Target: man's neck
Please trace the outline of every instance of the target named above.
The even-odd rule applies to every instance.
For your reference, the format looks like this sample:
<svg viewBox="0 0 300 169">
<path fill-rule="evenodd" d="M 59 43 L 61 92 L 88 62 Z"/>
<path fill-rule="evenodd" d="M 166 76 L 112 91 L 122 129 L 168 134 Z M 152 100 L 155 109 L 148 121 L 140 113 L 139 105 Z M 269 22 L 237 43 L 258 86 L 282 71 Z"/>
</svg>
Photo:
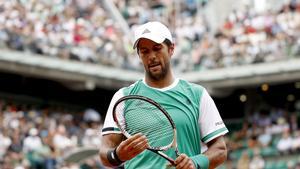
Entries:
<svg viewBox="0 0 300 169">
<path fill-rule="evenodd" d="M 170 75 L 163 79 L 157 80 L 152 79 L 148 77 L 145 78 L 145 81 L 148 86 L 155 88 L 164 88 L 169 86 L 174 82 L 175 78 L 174 79 L 173 75 Z"/>
</svg>

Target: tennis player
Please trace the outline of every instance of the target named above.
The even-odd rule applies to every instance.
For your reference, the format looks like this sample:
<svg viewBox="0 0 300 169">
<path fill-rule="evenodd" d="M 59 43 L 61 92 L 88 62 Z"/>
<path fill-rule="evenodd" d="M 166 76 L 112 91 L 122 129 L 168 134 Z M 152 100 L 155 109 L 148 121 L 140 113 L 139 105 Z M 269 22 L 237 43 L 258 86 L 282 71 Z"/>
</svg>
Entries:
<svg viewBox="0 0 300 169">
<path fill-rule="evenodd" d="M 102 131 L 102 144 L 100 148 L 99 155 L 102 162 L 105 166 L 114 167 L 123 165 L 127 169 L 157 169 L 170 168 L 169 162 L 160 156 L 148 150 L 146 150 L 148 146 L 148 142 L 146 137 L 140 133 L 126 139 L 121 133 L 113 119 L 112 110 L 114 103 L 123 96 L 128 95 L 140 95 L 148 97 L 159 103 L 168 112 L 175 123 L 177 130 L 177 136 L 178 148 L 181 155 L 177 157 L 174 152 L 168 150 L 164 153 L 175 159 L 176 169 L 202 169 L 215 168 L 224 162 L 227 157 L 227 151 L 225 142 L 223 137 L 228 131 L 218 111 L 214 102 L 204 87 L 186 81 L 175 77 L 172 72 L 170 61 L 175 48 L 171 33 L 165 25 L 159 22 L 148 22 L 135 29 L 135 41 L 134 46 L 145 69 L 145 74 L 144 78 L 127 87 L 122 88 L 117 91 L 113 97 L 109 106 Z"/>
</svg>

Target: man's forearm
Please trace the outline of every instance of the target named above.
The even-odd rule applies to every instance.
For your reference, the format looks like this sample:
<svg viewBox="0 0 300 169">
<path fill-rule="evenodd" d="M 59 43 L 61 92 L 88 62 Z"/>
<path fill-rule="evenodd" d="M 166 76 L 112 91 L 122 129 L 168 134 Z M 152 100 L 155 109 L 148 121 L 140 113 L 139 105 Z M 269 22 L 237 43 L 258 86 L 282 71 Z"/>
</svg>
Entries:
<svg viewBox="0 0 300 169">
<path fill-rule="evenodd" d="M 107 135 L 103 136 L 102 141 L 99 152 L 99 157 L 103 165 L 104 165 L 108 167 L 112 167 L 117 166 L 115 165 L 109 161 L 108 156 L 110 155 L 109 153 L 113 152 L 114 149 L 119 145 L 122 140 L 122 135 L 118 134 L 109 134 L 111 135 Z"/>
<path fill-rule="evenodd" d="M 103 165 L 109 167 L 114 167 L 109 161 L 107 157 L 107 153 L 112 150 L 113 150 L 113 148 L 109 148 L 101 147 L 99 153 L 99 157 Z"/>
<path fill-rule="evenodd" d="M 213 169 L 225 162 L 227 158 L 227 150 L 225 142 L 223 138 L 221 137 L 215 141 L 210 144 L 208 150 L 203 154 L 206 155 L 208 157 L 209 161 L 209 169 Z"/>
<path fill-rule="evenodd" d="M 100 151 L 99 155 L 103 165 L 107 166 L 108 167 L 113 167 L 121 165 L 123 163 L 118 157 L 116 153 L 115 148 L 111 148 L 113 149 L 106 149 L 105 151 L 101 150 Z"/>
<path fill-rule="evenodd" d="M 209 161 L 209 169 L 213 169 L 225 162 L 227 158 L 227 150 L 218 150 L 216 151 L 203 153 L 208 157 Z"/>
</svg>

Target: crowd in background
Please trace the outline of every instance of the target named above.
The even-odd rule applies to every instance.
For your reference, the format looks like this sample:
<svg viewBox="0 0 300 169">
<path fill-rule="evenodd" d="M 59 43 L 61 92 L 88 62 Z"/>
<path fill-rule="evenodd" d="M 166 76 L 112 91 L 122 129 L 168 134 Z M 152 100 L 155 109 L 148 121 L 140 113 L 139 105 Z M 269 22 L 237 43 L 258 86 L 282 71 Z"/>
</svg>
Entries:
<svg viewBox="0 0 300 169">
<path fill-rule="evenodd" d="M 56 58 L 68 59 L 114 66 L 120 66 L 123 62 L 122 58 L 128 56 L 123 45 L 125 36 L 121 33 L 117 23 L 113 21 L 108 12 L 102 6 L 101 1 L 93 0 L 56 0 L 52 1 L 44 0 L 12 0 L 6 1 L 0 0 L 0 43 L 2 47 L 7 47 L 14 50 L 45 55 Z"/>
<path fill-rule="evenodd" d="M 15 102 L 14 100 L 0 99 L 0 168 L 7 169 L 53 169 L 57 168 L 66 169 L 104 169 L 96 154 L 79 163 L 66 163 L 64 160 L 66 155 L 79 148 L 89 148 L 98 149 L 100 145 L 101 130 L 102 122 L 101 115 L 96 111 L 92 109 L 74 110 L 70 110 L 66 108 L 54 106 L 44 106 L 37 104 L 27 104 L 20 102 Z M 249 116 L 245 116 L 244 121 L 240 123 L 238 127 L 233 127 L 234 123 L 224 120 L 230 131 L 230 132 L 225 138 L 227 143 L 228 153 L 228 159 L 222 168 L 251 169 L 295 169 L 297 165 L 300 167 L 300 160 L 299 156 L 300 150 L 300 114 L 299 110 L 292 111 L 280 108 L 270 107 L 249 114 Z"/>
<path fill-rule="evenodd" d="M 275 61 L 292 58 L 296 56 L 300 56 L 300 5 L 299 1 L 292 0 L 279 9 L 270 9 L 263 12 L 257 12 L 253 7 L 247 6 L 232 11 L 216 31 L 212 32 L 207 22 L 210 18 L 203 13 L 197 12 L 198 4 L 194 0 L 180 1 L 181 3 L 169 1 L 155 1 L 151 3 L 132 0 L 127 1 L 116 1 L 117 5 L 124 16 L 132 27 L 150 20 L 161 20 L 172 27 L 176 41 L 176 52 L 174 60 L 174 65 L 181 71 L 185 71 L 211 69 L 241 65 Z"/>
<path fill-rule="evenodd" d="M 232 11 L 216 31 L 212 31 L 207 21 L 209 17 L 203 12 L 199 12 L 199 8 L 204 8 L 204 5 L 198 4 L 196 0 L 168 1 L 159 0 L 153 1 L 144 1 L 130 0 L 122 1 L 114 0 L 114 4 L 127 22 L 129 27 L 133 29 L 138 25 L 153 20 L 159 20 L 168 25 L 173 33 L 175 38 L 176 47 L 173 64 L 177 71 L 187 71 L 211 69 L 241 65 L 275 61 L 292 58 L 300 55 L 300 5 L 298 1 L 292 0 L 280 9 L 271 9 L 260 12 L 255 11 L 253 7 L 248 6 Z M 135 53 L 132 49 L 131 36 L 124 34 L 118 22 L 114 20 L 110 11 L 103 6 L 104 1 L 90 0 L 57 0 L 53 1 L 41 0 L 12 0 L 10 1 L 0 1 L 0 47 L 5 48 L 50 56 L 51 57 L 83 61 L 129 69 L 140 70 L 141 66 Z"/>
<path fill-rule="evenodd" d="M 208 17 L 198 11 L 202 4 L 197 4 L 195 0 L 178 1 L 177 4 L 167 0 L 140 1 L 136 0 L 113 0 L 114 4 L 132 29 L 138 25 L 151 20 L 160 20 L 169 26 L 175 37 L 176 49 L 173 59 L 173 64 L 178 71 L 188 71 L 212 69 L 232 66 L 284 60 L 300 56 L 300 1 L 291 0 L 279 9 L 270 9 L 263 12 L 256 12 L 251 6 L 232 11 L 216 31 L 212 31 L 207 21 Z M 0 0 L 0 49 L 6 48 L 27 53 L 33 53 L 55 58 L 93 63 L 128 69 L 141 70 L 140 65 L 128 36 L 124 34 L 118 22 L 112 19 L 110 12 L 104 8 L 102 0 Z M 84 167 L 73 164 L 63 164 L 63 156 L 72 150 L 79 147 L 98 147 L 100 143 L 99 129 L 102 124 L 98 113 L 92 110 L 76 112 L 60 108 L 33 106 L 35 105 L 18 104 L 0 99 L 0 168 L 7 169 L 50 169 L 56 167 L 67 169 L 88 168 L 103 168 L 98 159 L 90 159 L 86 162 Z M 231 133 L 230 137 L 226 137 L 229 150 L 229 162 L 235 162 L 232 168 L 266 168 L 268 155 L 275 156 L 300 153 L 300 127 L 299 114 L 282 109 L 270 109 L 259 112 L 248 118 L 240 130 Z M 298 160 L 285 164 L 291 168 L 296 167 Z M 234 153 L 239 151 L 241 153 L 234 157 Z"/>
<path fill-rule="evenodd" d="M 300 112 L 296 111 L 290 111 L 280 108 L 271 108 L 269 109 L 263 109 L 250 115 L 249 117 L 246 117 L 240 129 L 231 132 L 230 136 L 226 137 L 229 151 L 229 168 L 246 169 L 269 169 L 274 168 L 289 169 L 300 168 L 300 160 L 299 156 L 300 150 Z"/>
<path fill-rule="evenodd" d="M 87 160 L 80 164 L 70 163 L 65 163 L 64 159 L 68 154 L 81 147 L 98 149 L 100 144 L 100 129 L 102 124 L 100 114 L 92 109 L 88 109 L 81 111 L 71 111 L 64 108 L 60 108 L 27 104 L 18 104 L 15 102 L 0 99 L 0 169 L 54 169 L 58 168 L 63 169 L 90 169 L 94 168 L 101 169 L 103 168 L 97 156 L 88 158 Z"/>
</svg>

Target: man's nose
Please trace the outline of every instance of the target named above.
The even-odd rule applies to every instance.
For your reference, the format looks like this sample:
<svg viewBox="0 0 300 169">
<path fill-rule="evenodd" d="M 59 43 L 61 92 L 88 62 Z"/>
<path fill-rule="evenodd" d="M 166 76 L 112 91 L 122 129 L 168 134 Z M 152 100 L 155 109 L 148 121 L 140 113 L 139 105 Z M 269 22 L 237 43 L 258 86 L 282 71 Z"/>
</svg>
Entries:
<svg viewBox="0 0 300 169">
<path fill-rule="evenodd" d="M 149 59 L 152 60 L 156 58 L 156 56 L 155 52 L 150 52 L 149 55 Z"/>
</svg>

